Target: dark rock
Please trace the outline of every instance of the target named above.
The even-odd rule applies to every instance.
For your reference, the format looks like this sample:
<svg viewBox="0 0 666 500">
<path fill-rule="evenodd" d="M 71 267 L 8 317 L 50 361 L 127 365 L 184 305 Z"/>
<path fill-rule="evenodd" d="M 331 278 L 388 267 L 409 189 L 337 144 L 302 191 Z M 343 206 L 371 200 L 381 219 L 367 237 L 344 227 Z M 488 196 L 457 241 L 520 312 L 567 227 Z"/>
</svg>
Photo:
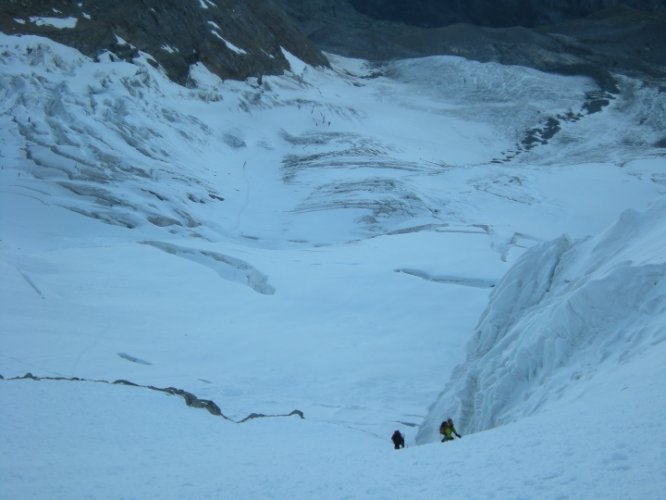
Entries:
<svg viewBox="0 0 666 500">
<path fill-rule="evenodd" d="M 455 0 L 349 0 L 352 6 L 360 12 L 377 19 L 425 27 L 439 27 L 457 23 L 467 23 L 491 27 L 502 27 L 521 26 L 530 27 L 584 17 L 605 8 L 614 7 L 620 4 L 647 11 L 666 10 L 666 3 L 662 0 L 600 0 L 524 0 L 468 0 L 463 2 Z"/>
<path fill-rule="evenodd" d="M 251 76 L 281 73 L 290 66 L 281 49 L 285 49 L 307 63 L 314 65 L 328 65 L 324 55 L 295 28 L 289 18 L 267 0 L 192 0 L 185 2 L 178 0 L 89 0 L 82 1 L 20 0 L 5 0 L 0 16 L 0 31 L 10 34 L 32 34 L 45 36 L 59 42 L 76 48 L 90 57 L 96 57 L 107 50 L 120 59 L 131 61 L 142 52 L 149 55 L 148 60 L 163 67 L 170 78 L 182 84 L 187 83 L 191 64 L 200 62 L 221 78 L 244 79 Z M 60 28 L 32 21 L 34 17 L 77 18 L 76 26 L 72 28 Z"/>
<path fill-rule="evenodd" d="M 624 2 L 633 9 L 614 0 L 584 0 L 573 2 L 566 0 L 473 0 L 467 3 L 456 0 L 369 0 L 361 2 L 354 0 L 276 0 L 294 20 L 311 40 L 325 50 L 347 56 L 381 61 L 399 58 L 439 55 L 453 55 L 479 61 L 526 66 L 553 73 L 588 76 L 594 79 L 602 90 L 609 92 L 617 91 L 612 73 L 627 74 L 660 84 L 666 77 L 666 0 L 639 0 Z M 430 21 L 419 26 L 407 24 L 410 15 L 427 16 Z M 534 28 L 520 27 L 517 19 L 529 15 L 535 19 L 521 24 Z M 504 13 L 515 21 L 500 22 L 494 17 Z"/>
<path fill-rule="evenodd" d="M 201 62 L 221 78 L 244 79 L 253 75 L 260 83 L 263 75 L 280 73 L 289 67 L 281 46 L 311 65 L 326 65 L 327 61 L 317 47 L 346 56 L 377 60 L 434 55 L 454 55 L 480 61 L 527 66 L 550 72 L 591 76 L 603 91 L 613 92 L 615 85 L 612 73 L 630 74 L 663 85 L 666 71 L 666 0 L 581 0 L 469 0 L 284 0 L 117 0 L 113 2 L 102 0 L 5 0 L 0 16 L 0 30 L 9 33 L 26 33 L 42 35 L 72 46 L 93 58 L 107 51 L 119 59 L 132 60 L 143 53 L 151 64 L 161 66 L 173 80 L 187 85 L 190 65 Z M 77 18 L 76 27 L 61 29 L 31 21 L 32 16 Z"/>
<path fill-rule="evenodd" d="M 200 398 L 199 402 L 203 405 L 201 406 L 210 412 L 212 415 L 219 416 L 224 416 L 221 411 L 221 410 L 218 405 L 211 400 L 201 400 Z"/>
<path fill-rule="evenodd" d="M 623 6 L 601 10 L 590 16 L 546 27 L 539 28 L 539 31 L 557 39 L 562 45 L 562 50 L 578 59 L 589 66 L 594 66 L 608 72 L 621 73 L 633 76 L 663 79 L 666 74 L 666 12 L 661 11 L 649 13 L 640 11 Z"/>
<path fill-rule="evenodd" d="M 201 399 L 195 395 L 185 390 L 173 387 L 160 388 L 152 385 L 142 385 L 123 379 L 118 379 L 112 382 L 105 380 L 93 380 L 75 377 L 36 377 L 31 373 L 27 373 L 21 377 L 10 378 L 9 380 L 23 380 L 27 379 L 36 381 L 43 380 L 68 381 L 81 382 L 91 382 L 118 385 L 122 385 L 152 390 L 182 397 L 188 407 L 205 409 L 214 416 L 219 416 L 226 420 L 236 423 L 242 423 L 257 418 L 299 416 L 302 420 L 304 416 L 303 412 L 299 410 L 293 410 L 290 414 L 272 415 L 268 415 L 257 413 L 252 413 L 240 421 L 235 421 L 223 414 L 220 408 L 213 400 Z M 4 380 L 4 376 L 0 375 L 0 380 Z"/>
<path fill-rule="evenodd" d="M 125 380 L 121 379 L 113 381 L 113 384 L 118 385 L 124 385 L 136 387 L 139 387 L 139 385 L 135 383 Z"/>
<path fill-rule="evenodd" d="M 294 410 L 288 414 L 270 415 L 259 413 L 252 413 L 236 423 L 244 423 L 250 420 L 261 418 L 269 418 L 284 417 L 297 416 L 303 419 L 305 418 L 303 412 L 299 410 Z"/>
<path fill-rule="evenodd" d="M 214 401 L 210 400 L 200 399 L 190 392 L 180 389 L 172 387 L 168 387 L 162 389 L 150 386 L 148 388 L 175 395 L 179 395 L 184 399 L 187 406 L 189 407 L 206 409 L 210 413 L 215 416 L 220 416 L 227 420 L 231 420 L 222 413 L 220 408 Z"/>
<path fill-rule="evenodd" d="M 252 413 L 247 416 L 238 422 L 239 423 L 244 423 L 250 420 L 256 419 L 259 418 L 265 418 L 268 416 L 267 415 L 259 413 Z"/>
</svg>

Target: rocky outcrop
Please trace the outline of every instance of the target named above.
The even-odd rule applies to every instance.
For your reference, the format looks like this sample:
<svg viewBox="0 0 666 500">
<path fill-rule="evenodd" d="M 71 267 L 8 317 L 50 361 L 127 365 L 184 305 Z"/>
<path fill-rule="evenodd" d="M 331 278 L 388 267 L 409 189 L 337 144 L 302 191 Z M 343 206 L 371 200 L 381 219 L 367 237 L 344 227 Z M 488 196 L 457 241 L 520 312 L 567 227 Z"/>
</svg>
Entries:
<svg viewBox="0 0 666 500">
<path fill-rule="evenodd" d="M 315 45 L 306 39 L 287 16 L 267 0 L 115 0 L 111 2 L 104 0 L 55 1 L 45 0 L 6 0 L 0 12 L 0 31 L 10 34 L 32 34 L 45 36 L 59 42 L 76 48 L 90 57 L 96 57 L 107 51 L 122 59 L 131 60 L 142 52 L 149 55 L 149 61 L 164 68 L 171 79 L 183 84 L 187 82 L 190 65 L 199 62 L 205 64 L 208 69 L 222 78 L 240 79 L 265 74 L 279 74 L 290 67 L 282 48 L 311 65 L 328 65 L 327 60 Z"/>
</svg>

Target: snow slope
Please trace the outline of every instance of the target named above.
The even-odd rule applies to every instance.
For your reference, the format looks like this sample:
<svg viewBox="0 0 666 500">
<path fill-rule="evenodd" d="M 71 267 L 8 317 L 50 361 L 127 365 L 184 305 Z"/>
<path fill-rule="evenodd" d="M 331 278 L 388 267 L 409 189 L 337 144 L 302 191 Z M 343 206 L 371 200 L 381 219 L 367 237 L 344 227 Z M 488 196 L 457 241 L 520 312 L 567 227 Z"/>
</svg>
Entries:
<svg viewBox="0 0 666 500">
<path fill-rule="evenodd" d="M 192 67 L 190 88 L 177 86 L 140 57 L 131 65 L 103 56 L 96 62 L 44 38 L 0 36 L 0 368 L 3 405 L 0 439 L 6 451 L 0 459 L 1 498 L 563 498 L 567 497 L 658 498 L 664 487 L 663 395 L 663 202 L 666 186 L 663 151 L 653 146 L 664 129 L 664 96 L 627 78 L 620 93 L 596 114 L 584 108 L 595 88 L 590 80 L 444 57 L 377 65 L 331 56 L 333 70 L 316 70 L 290 57 L 293 72 L 259 81 L 222 82 L 200 66 Z M 185 405 L 181 398 L 143 388 L 102 383 L 121 379 L 145 386 L 175 387 L 216 403 L 224 414 L 236 422 L 253 413 L 282 416 L 298 408 L 306 417 L 259 418 L 238 424 Z M 433 440 L 432 427 L 444 414 L 456 417 L 465 439 L 453 443 L 412 446 Z M 409 449 L 394 453 L 388 438 L 396 427 L 406 433 Z M 560 117 L 560 132 L 547 139 L 542 132 L 550 117 Z M 534 336 L 520 334 L 545 317 L 552 323 Z M 28 371 L 38 377 L 80 378 L 86 381 L 18 379 Z M 481 374 L 482 385 L 473 394 L 465 374 Z M 521 141 L 529 134 L 544 140 L 529 148 Z M 621 318 L 601 327 L 607 310 Z M 612 230 L 593 238 L 628 210 Z M 560 274 L 547 274 L 558 261 Z"/>
</svg>

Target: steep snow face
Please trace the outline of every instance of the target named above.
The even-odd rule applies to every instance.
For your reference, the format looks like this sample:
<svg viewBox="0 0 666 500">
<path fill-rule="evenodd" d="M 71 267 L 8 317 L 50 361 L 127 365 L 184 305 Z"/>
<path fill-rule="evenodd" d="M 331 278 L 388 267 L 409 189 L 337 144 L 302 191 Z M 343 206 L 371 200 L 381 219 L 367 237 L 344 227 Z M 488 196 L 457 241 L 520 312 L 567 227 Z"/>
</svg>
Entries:
<svg viewBox="0 0 666 500">
<path fill-rule="evenodd" d="M 466 362 L 455 369 L 451 381 L 431 409 L 418 435 L 419 442 L 434 441 L 442 416 L 456 416 L 464 432 L 482 431 L 552 408 L 556 401 L 577 399 L 590 384 L 606 378 L 623 365 L 640 365 L 653 348 L 666 340 L 666 198 L 661 198 L 646 212 L 627 211 L 608 229 L 596 237 L 575 241 L 566 236 L 533 247 L 522 256 L 496 286 L 469 345 Z M 649 367 L 644 374 L 647 380 L 653 377 Z"/>
<path fill-rule="evenodd" d="M 130 64 L 109 58 L 93 61 L 72 49 L 39 37 L 0 35 L 1 140 L 3 297 L 13 308 L 2 309 L 12 354 L 3 364 L 4 375 L 22 375 L 25 366 L 39 374 L 129 379 L 164 386 L 181 383 L 246 415 L 249 411 L 282 412 L 281 400 L 313 413 L 335 411 L 353 421 L 370 399 L 378 402 L 363 414 L 374 426 L 386 421 L 415 423 L 440 389 L 480 313 L 490 288 L 527 247 L 568 231 L 575 238 L 600 229 L 627 207 L 640 208 L 666 189 L 660 152 L 647 146 L 661 122 L 647 110 L 659 110 L 664 98 L 633 83 L 634 93 L 619 96 L 594 114 L 584 112 L 593 83 L 585 79 L 557 77 L 530 70 L 444 57 L 377 65 L 331 56 L 333 69 L 314 69 L 283 50 L 293 70 L 280 77 L 225 83 L 198 64 L 189 68 L 190 89 L 174 84 L 143 55 Z M 525 133 L 563 114 L 577 119 L 561 121 L 559 132 L 528 150 L 516 144 Z M 172 350 L 197 361 L 174 375 Z M 647 139 L 617 146 L 619 129 Z M 318 384 L 302 384 L 304 369 Z M 117 353 L 151 362 L 140 366 Z M 247 375 L 259 370 L 261 383 Z M 214 387 L 203 381 L 226 380 Z"/>
<path fill-rule="evenodd" d="M 663 151 L 651 146 L 664 96 L 636 84 L 591 114 L 585 110 L 592 82 L 446 57 L 379 65 L 331 56 L 332 69 L 314 69 L 284 51 L 292 69 L 283 76 L 224 83 L 199 64 L 189 68 L 190 87 L 177 86 L 142 56 L 129 63 L 103 58 L 96 62 L 44 38 L 0 36 L 0 371 L 2 400 L 17 402 L 0 414 L 0 440 L 10 452 L 0 458 L 0 482 L 8 498 L 150 497 L 171 498 L 437 498 L 445 491 L 443 470 L 452 471 L 458 497 L 557 498 L 578 496 L 592 484 L 595 497 L 654 497 L 666 482 L 649 483 L 660 472 L 659 449 L 644 450 L 663 429 L 663 341 L 643 357 L 639 349 L 660 338 L 645 321 L 625 364 L 615 364 L 616 344 L 598 368 L 585 368 L 597 353 L 566 358 L 566 343 L 551 355 L 572 361 L 561 370 L 546 363 L 543 388 L 522 384 L 531 406 L 503 403 L 507 390 L 476 391 L 478 412 L 488 422 L 517 418 L 546 401 L 537 415 L 445 445 L 413 447 L 416 429 L 464 353 L 494 286 L 528 248 L 567 233 L 571 235 L 528 255 L 522 288 L 503 281 L 484 320 L 479 351 L 490 368 L 506 355 L 508 379 L 512 365 L 531 368 L 545 362 L 519 359 L 500 339 L 557 292 L 596 323 L 599 287 L 558 290 L 587 271 L 628 300 L 613 271 L 622 264 L 632 288 L 641 283 L 622 259 L 653 265 L 662 237 L 633 221 L 644 244 L 625 249 L 627 223 L 618 235 L 572 243 L 604 229 L 627 208 L 641 209 L 666 192 Z M 68 381 L 71 377 L 180 388 L 216 405 L 235 422 L 254 412 L 277 416 L 301 409 L 306 419 L 267 419 L 238 425 L 144 388 Z M 616 441 L 620 418 L 603 427 L 593 418 L 579 421 L 573 445 L 546 431 L 567 427 L 559 418 L 602 408 L 615 411 L 623 405 L 632 408 L 634 437 Z M 557 376 L 593 373 L 587 398 L 571 401 L 577 393 Z M 388 438 L 397 427 L 405 433 L 409 449 L 394 453 Z M 597 272 L 594 242 L 616 255 Z M 664 306 L 657 295 L 643 290 L 642 312 Z M 525 355 L 543 353 L 525 339 L 519 342 Z M 521 138 L 532 129 L 536 140 L 530 148 L 520 146 Z M 55 380 L 15 379 L 28 372 Z M 550 390 L 564 385 L 561 407 Z M 568 260 L 585 268 L 578 273 L 562 263 Z M 626 375 L 639 390 L 623 390 Z M 546 128 L 551 118 L 559 120 L 559 130 Z M 650 386 L 639 381 L 656 373 Z"/>
</svg>

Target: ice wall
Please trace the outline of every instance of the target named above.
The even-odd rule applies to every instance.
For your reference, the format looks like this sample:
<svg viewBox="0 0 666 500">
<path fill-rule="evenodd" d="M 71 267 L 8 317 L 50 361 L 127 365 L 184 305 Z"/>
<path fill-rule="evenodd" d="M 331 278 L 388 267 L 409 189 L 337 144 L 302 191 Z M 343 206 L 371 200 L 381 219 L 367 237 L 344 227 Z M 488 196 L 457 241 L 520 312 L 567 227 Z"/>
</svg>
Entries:
<svg viewBox="0 0 666 500">
<path fill-rule="evenodd" d="M 451 380 L 430 409 L 418 433 L 417 442 L 423 443 L 435 440 L 440 421 L 446 417 L 453 417 L 461 433 L 471 433 L 495 427 L 538 412 L 564 398 L 580 397 L 580 388 L 593 378 L 602 377 L 620 364 L 640 363 L 641 355 L 666 338 L 666 198 L 660 198 L 644 214 L 629 210 L 601 235 L 574 242 L 565 236 L 534 247 L 524 255 L 497 285 L 469 343 L 467 359 L 454 370 Z"/>
</svg>

